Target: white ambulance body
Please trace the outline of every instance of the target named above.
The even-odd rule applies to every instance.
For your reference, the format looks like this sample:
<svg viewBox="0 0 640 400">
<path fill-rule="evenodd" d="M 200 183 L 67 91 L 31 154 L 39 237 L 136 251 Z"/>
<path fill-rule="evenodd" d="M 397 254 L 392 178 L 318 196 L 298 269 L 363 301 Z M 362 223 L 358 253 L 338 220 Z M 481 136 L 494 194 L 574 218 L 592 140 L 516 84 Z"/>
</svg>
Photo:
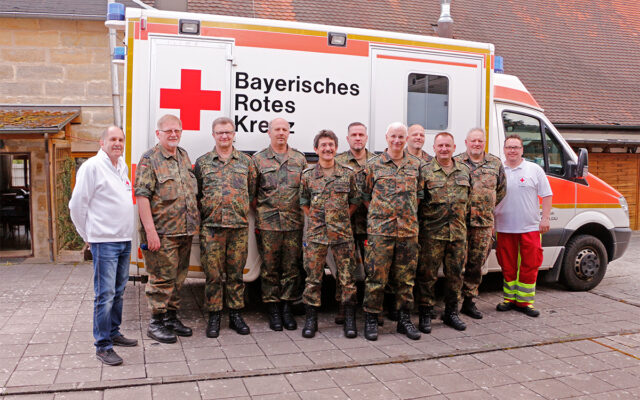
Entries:
<svg viewBox="0 0 640 400">
<path fill-rule="evenodd" d="M 517 77 L 494 73 L 494 47 L 490 44 L 407 34 L 291 22 L 138 9 L 126 9 L 125 111 L 124 126 L 127 138 L 126 159 L 135 180 L 135 168 L 142 154 L 157 143 L 154 124 L 162 114 L 171 113 L 180 117 L 183 123 L 181 146 L 187 150 L 192 162 L 214 147 L 211 124 L 216 117 L 228 116 L 236 122 L 236 148 L 251 154 L 268 146 L 267 123 L 278 116 L 291 122 L 289 145 L 313 157 L 312 139 L 320 129 L 332 129 L 339 137 L 339 151 L 347 150 L 346 131 L 349 122 L 360 121 L 369 128 L 369 150 L 380 152 L 386 148 L 384 136 L 388 124 L 397 120 L 407 124 L 419 123 L 427 128 L 426 151 L 432 153 L 432 138 L 437 132 L 448 131 L 454 134 L 458 152 L 465 151 L 464 138 L 472 127 L 483 127 L 487 133 L 487 151 L 502 157 L 502 144 L 506 134 L 519 133 L 525 141 L 524 157 L 540 164 L 548 174 L 554 192 L 550 233 L 543 235 L 544 259 L 542 269 L 552 269 L 548 276 L 555 280 L 561 275 L 570 288 L 583 290 L 597 285 L 603 276 L 608 262 L 621 256 L 628 245 L 630 234 L 628 212 L 624 198 L 617 191 L 586 171 L 586 152 L 578 157 L 544 115 L 542 110 Z M 260 261 L 251 226 L 249 258 L 243 275 L 247 282 L 259 277 Z M 190 270 L 199 272 L 199 244 L 196 236 L 191 255 Z M 144 263 L 141 252 L 132 252 L 132 264 L 138 269 L 133 273 L 143 273 Z M 490 271 L 500 270 L 493 252 L 485 267 Z"/>
</svg>

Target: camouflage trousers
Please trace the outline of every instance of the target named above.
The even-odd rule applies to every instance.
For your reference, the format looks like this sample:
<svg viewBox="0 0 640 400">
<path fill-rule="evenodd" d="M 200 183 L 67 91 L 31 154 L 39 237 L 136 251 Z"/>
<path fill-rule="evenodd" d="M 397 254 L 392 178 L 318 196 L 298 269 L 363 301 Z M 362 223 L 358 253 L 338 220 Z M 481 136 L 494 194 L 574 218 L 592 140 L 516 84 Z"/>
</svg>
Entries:
<svg viewBox="0 0 640 400">
<path fill-rule="evenodd" d="M 445 279 L 445 293 L 444 297 L 445 305 L 457 307 L 461 292 L 466 254 L 466 240 L 450 241 L 445 240 L 433 239 L 426 232 L 421 234 L 420 249 L 420 253 L 416 277 L 416 300 L 419 306 L 435 306 L 435 293 L 434 289 L 438 276 L 438 270 L 442 264 Z"/>
<path fill-rule="evenodd" d="M 478 289 L 482 280 L 482 268 L 490 252 L 493 242 L 492 227 L 468 227 L 467 238 L 467 260 L 464 271 L 464 277 L 462 291 L 463 297 L 474 298 L 479 296 Z"/>
<path fill-rule="evenodd" d="M 262 259 L 262 264 L 260 272 L 263 302 L 295 301 L 300 299 L 302 290 L 302 230 L 286 231 L 278 231 L 256 230 L 256 236 L 259 252 Z"/>
<path fill-rule="evenodd" d="M 186 278 L 188 271 L 192 240 L 192 235 L 172 236 L 164 236 L 160 235 L 161 248 L 154 252 L 146 250 L 142 250 L 148 275 L 148 281 L 145 287 L 145 292 L 152 314 L 162 314 L 169 310 L 178 310 L 180 305 L 180 290 Z M 141 243 L 147 243 L 146 236 L 143 231 L 141 235 Z"/>
<path fill-rule="evenodd" d="M 354 242 L 347 242 L 331 245 L 308 242 L 303 247 L 304 268 L 307 276 L 303 297 L 304 304 L 310 305 L 316 307 L 321 307 L 321 297 L 322 281 L 327 254 L 330 246 L 337 268 L 337 275 L 336 279 L 341 289 L 341 297 L 339 300 L 342 304 L 355 305 L 356 301 L 355 273 L 354 246 Z"/>
<path fill-rule="evenodd" d="M 248 227 L 236 228 L 202 227 L 200 234 L 200 241 L 201 263 L 206 277 L 205 290 L 205 301 L 204 308 L 208 311 L 221 311 L 223 307 L 223 297 L 227 308 L 236 310 L 244 308 L 244 293 L 243 270 L 246 263 L 248 246 Z"/>
<path fill-rule="evenodd" d="M 365 244 L 367 237 L 367 233 L 363 234 L 354 234 L 354 242 L 355 250 L 353 254 L 355 266 L 354 267 L 354 277 L 357 277 L 357 270 L 360 264 L 362 264 L 365 257 Z M 337 302 L 342 302 L 342 291 L 340 279 L 336 278 L 336 289 L 335 298 Z"/>
<path fill-rule="evenodd" d="M 413 308 L 413 291 L 419 245 L 417 236 L 400 238 L 377 235 L 368 235 L 365 260 L 365 269 L 366 273 L 364 302 L 363 307 L 366 312 L 378 314 L 382 313 L 385 289 L 388 281 L 395 292 L 396 310 L 409 310 Z"/>
</svg>

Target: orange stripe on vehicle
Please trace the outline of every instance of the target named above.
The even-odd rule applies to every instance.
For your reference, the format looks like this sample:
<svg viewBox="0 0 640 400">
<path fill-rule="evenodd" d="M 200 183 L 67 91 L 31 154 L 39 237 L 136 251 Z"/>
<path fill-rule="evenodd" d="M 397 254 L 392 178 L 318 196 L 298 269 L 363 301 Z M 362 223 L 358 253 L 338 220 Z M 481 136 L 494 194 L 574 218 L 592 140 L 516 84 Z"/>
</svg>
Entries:
<svg viewBox="0 0 640 400">
<path fill-rule="evenodd" d="M 147 30 L 142 32 L 156 33 L 169 34 L 178 34 L 179 29 L 177 25 L 173 25 L 153 23 L 148 23 L 147 26 Z"/>
<path fill-rule="evenodd" d="M 136 203 L 135 192 L 133 189 L 133 187 L 135 183 L 135 176 L 136 168 L 137 164 L 132 164 L 131 167 L 131 176 L 132 194 L 133 204 L 135 205 Z"/>
<path fill-rule="evenodd" d="M 494 86 L 494 98 L 526 104 L 537 108 L 541 108 L 540 106 L 530 93 L 515 89 L 502 86 Z"/>
<path fill-rule="evenodd" d="M 234 38 L 237 46 L 275 49 L 337 54 L 360 56 L 369 56 L 369 43 L 357 40 L 348 40 L 346 47 L 329 46 L 327 36 L 321 36 L 298 34 L 294 34 L 275 32 L 261 32 L 258 34 L 253 31 L 207 27 L 201 27 L 202 36 Z"/>
<path fill-rule="evenodd" d="M 620 207 L 619 198 L 621 195 L 618 191 L 594 175 L 590 174 L 586 177 L 589 186 L 579 185 L 577 187 L 577 202 L 579 208 L 584 208 L 585 205 L 593 206 L 595 208 L 607 208 L 612 207 L 616 208 Z"/>
<path fill-rule="evenodd" d="M 402 57 L 398 56 L 382 55 L 377 55 L 377 58 L 388 59 L 392 60 L 407 61 L 417 62 L 430 63 L 436 64 L 447 65 L 466 67 L 477 68 L 477 64 L 473 64 L 454 62 L 434 60 L 430 60 L 417 58 Z"/>
<path fill-rule="evenodd" d="M 553 206 L 556 207 L 556 203 L 561 204 L 571 204 L 573 208 L 575 204 L 576 190 L 576 183 L 568 180 L 551 176 L 547 176 L 553 193 Z"/>
</svg>

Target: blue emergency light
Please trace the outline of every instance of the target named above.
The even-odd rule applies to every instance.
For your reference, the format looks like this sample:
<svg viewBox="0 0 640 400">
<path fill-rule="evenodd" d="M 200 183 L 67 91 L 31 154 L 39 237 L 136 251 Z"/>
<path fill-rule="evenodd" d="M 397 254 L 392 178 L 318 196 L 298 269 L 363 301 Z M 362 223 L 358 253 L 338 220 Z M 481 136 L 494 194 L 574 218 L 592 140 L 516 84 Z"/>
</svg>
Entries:
<svg viewBox="0 0 640 400">
<path fill-rule="evenodd" d="M 114 48 L 113 56 L 113 60 L 124 60 L 125 58 L 125 47 L 121 46 Z"/>
<path fill-rule="evenodd" d="M 504 73 L 504 66 L 503 57 L 501 56 L 495 56 L 494 63 L 494 72 L 499 73 Z"/>
<path fill-rule="evenodd" d="M 125 19 L 125 7 L 123 4 L 119 3 L 109 3 L 108 5 L 108 9 L 107 20 L 111 20 L 124 21 Z"/>
</svg>

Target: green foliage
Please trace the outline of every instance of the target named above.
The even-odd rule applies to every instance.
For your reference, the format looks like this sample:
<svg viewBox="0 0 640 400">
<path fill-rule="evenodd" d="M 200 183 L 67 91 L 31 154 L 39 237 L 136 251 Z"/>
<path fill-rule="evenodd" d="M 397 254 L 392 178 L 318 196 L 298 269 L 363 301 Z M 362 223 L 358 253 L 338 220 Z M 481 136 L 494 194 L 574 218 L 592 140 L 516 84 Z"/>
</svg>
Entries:
<svg viewBox="0 0 640 400">
<path fill-rule="evenodd" d="M 77 233 L 70 217 L 70 213 L 68 208 L 68 204 L 71 197 L 72 190 L 71 186 L 72 178 L 75 174 L 75 163 L 72 158 L 68 157 L 61 162 L 61 170 L 56 177 L 57 181 L 58 194 L 57 199 L 57 236 L 58 250 L 78 250 L 82 249 L 84 242 L 82 238 Z"/>
</svg>

